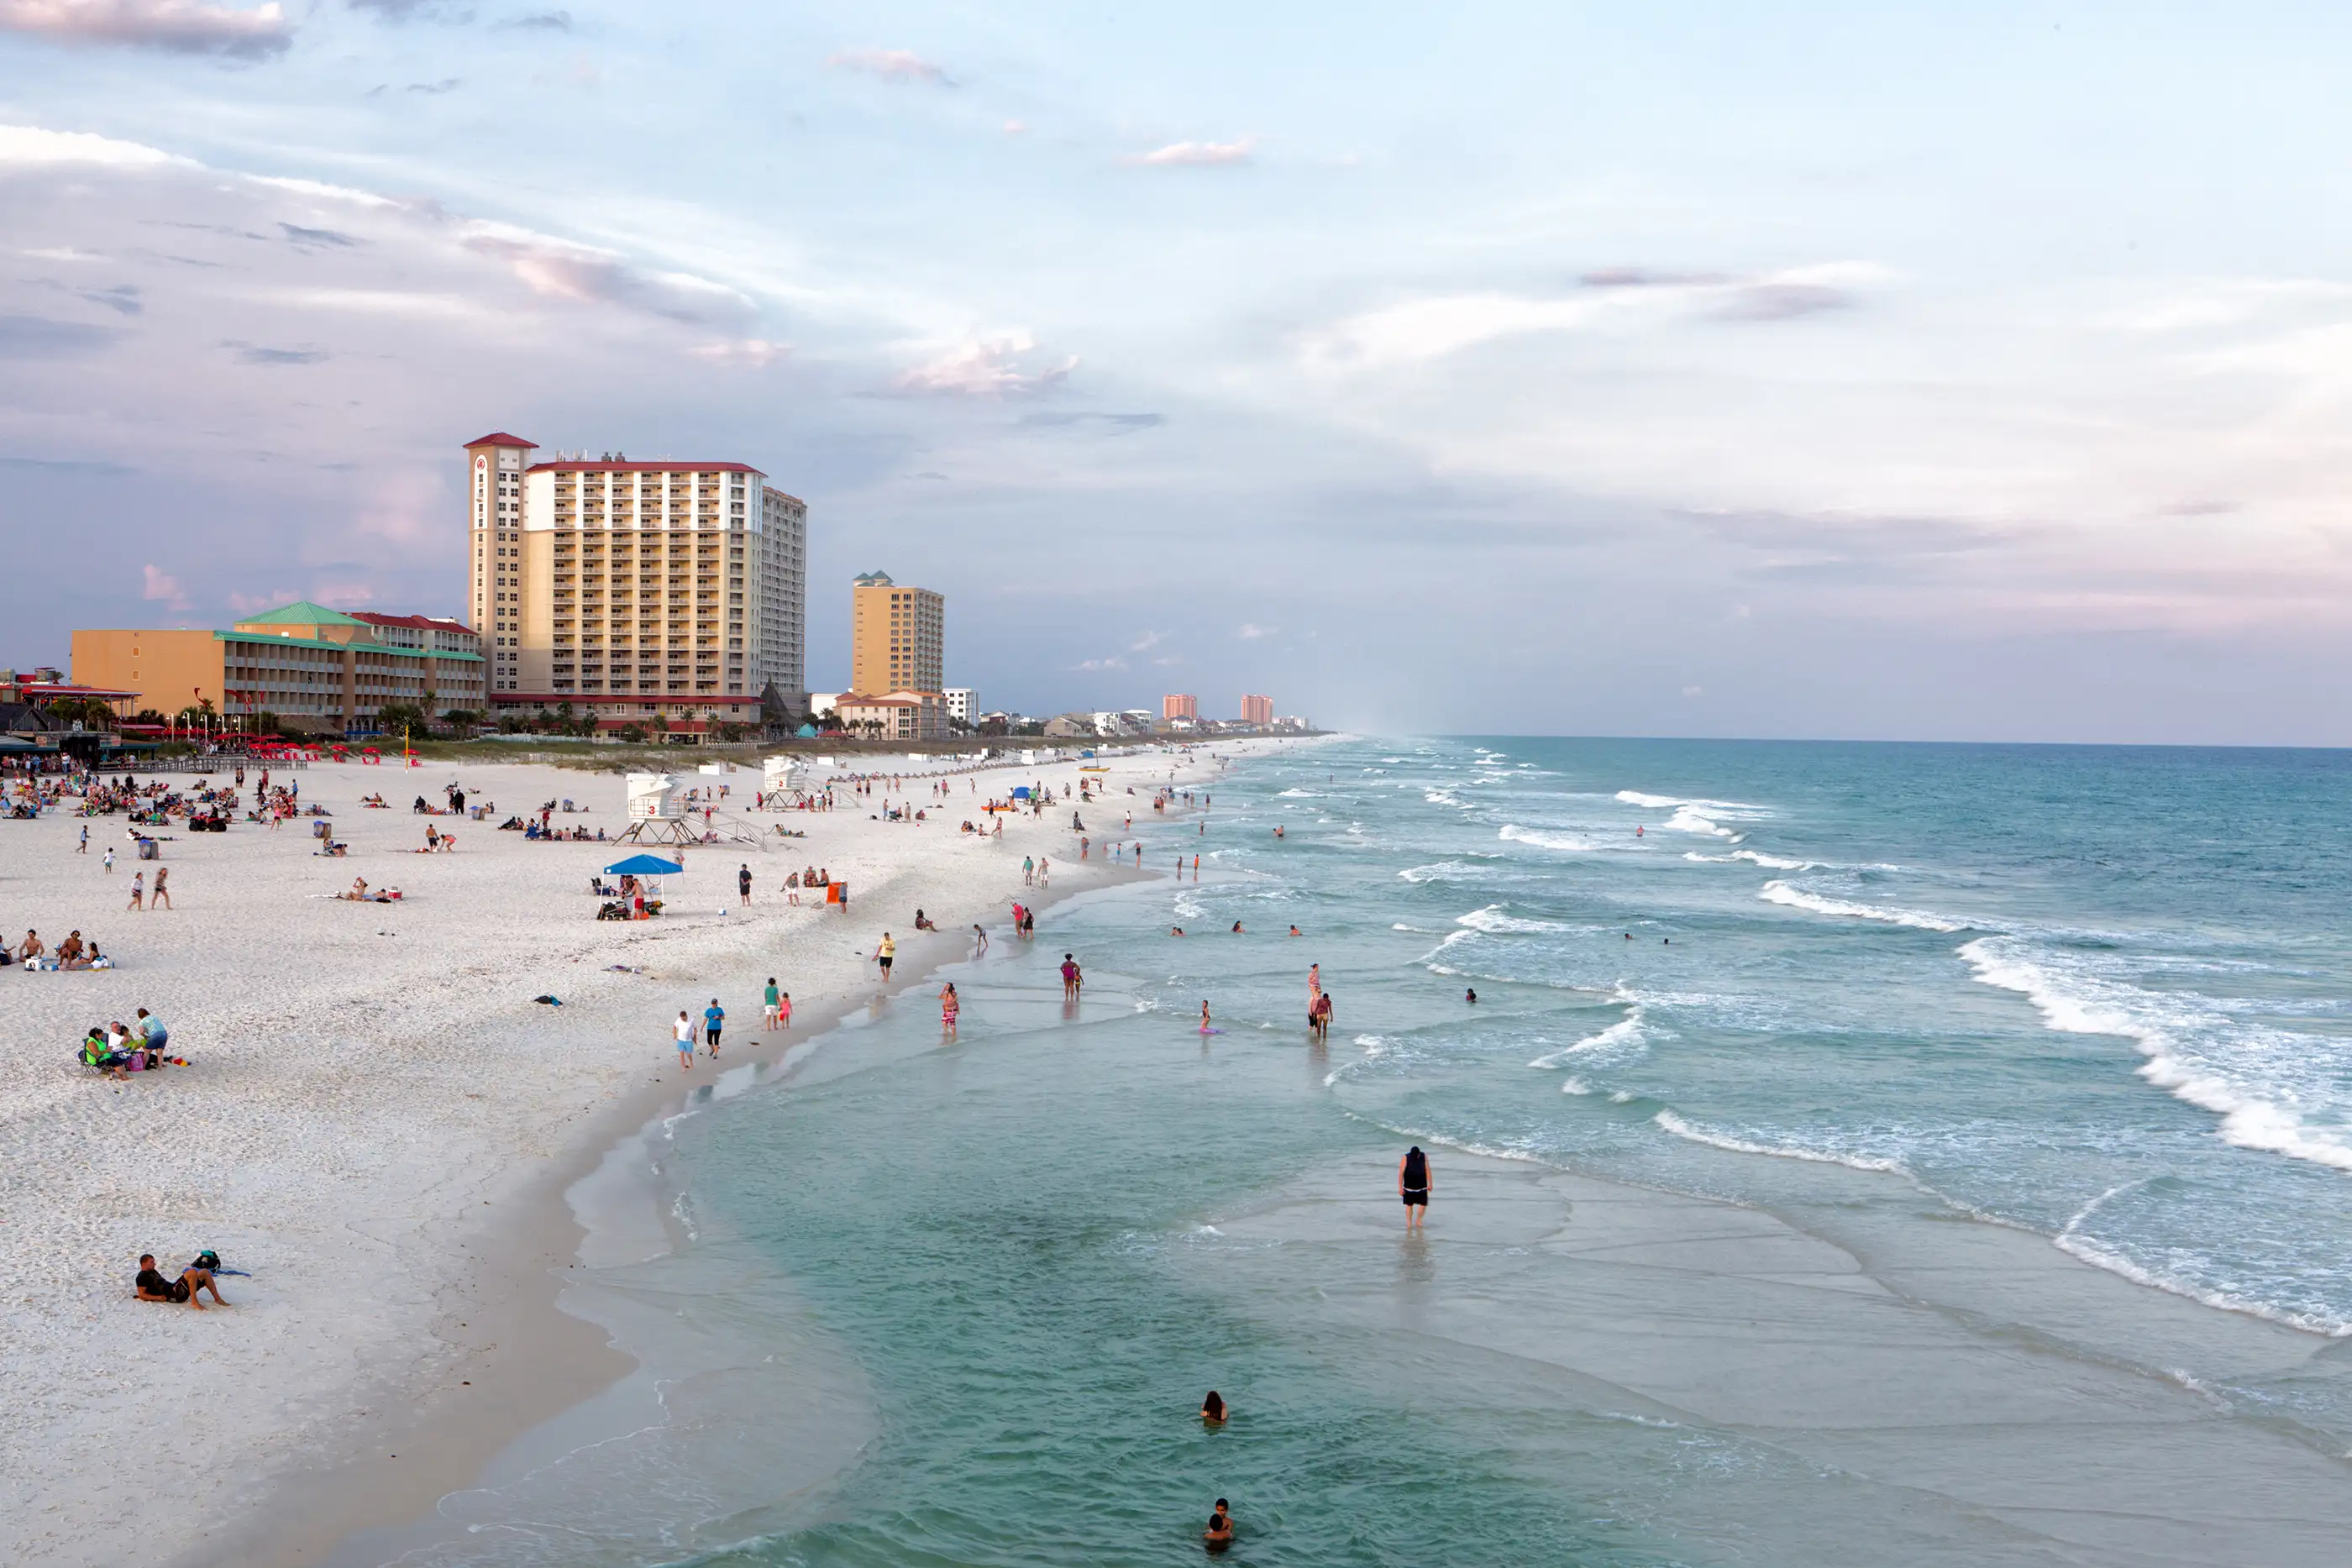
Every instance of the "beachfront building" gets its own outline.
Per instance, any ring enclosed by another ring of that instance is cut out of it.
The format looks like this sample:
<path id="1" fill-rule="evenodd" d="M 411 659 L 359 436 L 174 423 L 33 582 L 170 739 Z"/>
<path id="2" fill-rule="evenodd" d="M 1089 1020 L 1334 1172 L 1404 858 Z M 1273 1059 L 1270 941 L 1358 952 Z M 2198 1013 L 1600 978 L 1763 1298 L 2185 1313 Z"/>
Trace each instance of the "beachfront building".
<path id="1" fill-rule="evenodd" d="M 872 572 L 853 579 L 852 690 L 861 693 L 912 691 L 940 695 L 943 690 L 944 597 L 936 591 L 897 585 L 887 573 Z"/>
<path id="2" fill-rule="evenodd" d="M 1181 719 L 1198 720 L 1198 700 L 1194 695 L 1172 694 L 1163 695 L 1161 719 L 1168 721 Z"/>
<path id="3" fill-rule="evenodd" d="M 1274 716 L 1274 706 L 1271 696 L 1260 695 L 1244 695 L 1241 699 L 1240 719 L 1245 724 L 1260 727 L 1271 726 Z"/>
<path id="4" fill-rule="evenodd" d="M 950 737 L 945 706 L 940 693 L 899 690 L 877 696 L 851 693 L 840 694 L 832 705 L 845 731 L 887 739 L 908 740 L 941 740 Z"/>
<path id="5" fill-rule="evenodd" d="M 977 723 L 979 712 L 975 688 L 947 688 L 941 693 L 947 716 L 950 720 L 970 727 Z"/>
<path id="6" fill-rule="evenodd" d="M 755 725 L 800 706 L 805 694 L 805 506 L 744 463 L 630 461 L 618 453 L 538 461 L 535 444 L 500 432 L 467 444 L 470 607 L 488 643 L 490 709 L 498 714 L 570 706 L 606 728 L 661 721 L 675 737 L 697 737 L 717 724 Z"/>
<path id="7" fill-rule="evenodd" d="M 389 641 L 370 622 L 307 601 L 299 601 L 240 621 L 228 630 L 80 629 L 71 634 L 75 680 L 136 693 L 135 705 L 170 714 L 207 704 L 225 718 L 274 714 L 285 728 L 330 733 L 370 732 L 381 709 L 399 704 L 436 716 L 451 711 L 480 712 L 485 703 L 485 664 L 474 633 L 461 623 L 420 617 L 374 617 L 395 622 Z"/>

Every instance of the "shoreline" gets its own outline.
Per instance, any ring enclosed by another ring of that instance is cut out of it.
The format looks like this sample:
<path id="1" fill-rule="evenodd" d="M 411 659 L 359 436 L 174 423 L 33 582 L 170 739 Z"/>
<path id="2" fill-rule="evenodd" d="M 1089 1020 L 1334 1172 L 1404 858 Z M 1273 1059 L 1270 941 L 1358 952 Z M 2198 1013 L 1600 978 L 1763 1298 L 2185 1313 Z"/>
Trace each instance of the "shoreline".
<path id="1" fill-rule="evenodd" d="M 611 1393 L 642 1365 L 614 1344 L 605 1327 L 563 1309 L 564 1275 L 590 1238 L 570 1203 L 573 1188 L 652 1126 L 694 1111 L 720 1072 L 768 1067 L 836 1033 L 858 1010 L 900 998 L 970 956 L 968 928 L 1004 902 L 992 894 L 982 906 L 938 906 L 941 932 L 900 937 L 898 971 L 888 987 L 795 998 L 793 1030 L 773 1038 L 756 1026 L 730 1036 L 724 1064 L 699 1058 L 695 1071 L 712 1070 L 710 1081 L 690 1082 L 672 1066 L 597 1108 L 542 1167 L 492 1176 L 483 1188 L 499 1218 L 466 1228 L 449 1249 L 497 1260 L 478 1275 L 442 1282 L 427 1338 L 436 1353 L 416 1366 L 376 1377 L 324 1460 L 306 1459 L 247 1480 L 226 1511 L 230 1521 L 203 1527 L 169 1561 L 190 1567 L 226 1561 L 289 1568 L 331 1560 L 353 1539 L 429 1521 L 442 1499 L 472 1486 L 508 1447 L 546 1423 Z M 1060 885 L 1014 891 L 1038 915 L 1093 893 L 1166 878 L 1166 873 L 1071 856 L 1057 864 Z M 703 967 L 693 983 L 740 995 L 772 960 L 727 973 Z M 1000 771 L 1025 779 L 1045 770 L 1013 765 Z M 874 904 L 876 894 L 853 893 L 852 911 Z M 1125 758 L 1129 768 L 1171 758 Z M 837 912 L 819 906 L 816 918 L 830 924 Z M 1055 840 L 1076 834 L 1048 823 Z M 403 1410 L 389 1425 L 376 1412 Z"/>
<path id="2" fill-rule="evenodd" d="M 470 1361 L 471 1393 L 442 1377 L 431 1401 L 395 1427 L 359 1437 L 323 1470 L 310 1467 L 268 1482 L 253 1511 L 272 1523 L 255 1527 L 250 1538 L 207 1541 L 189 1563 L 235 1560 L 259 1568 L 295 1568 L 336 1560 L 348 1542 L 372 1531 L 414 1526 L 429 1519 L 443 1498 L 476 1485 L 497 1457 L 533 1430 L 609 1393 L 645 1364 L 614 1345 L 604 1326 L 563 1309 L 564 1275 L 592 1235 L 574 1211 L 571 1194 L 616 1154 L 627 1150 L 657 1127 L 709 1108 L 708 1084 L 666 1082 L 613 1104 L 565 1155 L 559 1167 L 533 1175 L 515 1213 L 499 1228 L 520 1244 L 500 1253 L 505 1319 L 513 1330 Z M 828 998 L 818 1005 L 814 1027 L 799 1032 L 803 1010 L 797 1002 L 792 1036 L 748 1048 L 734 1043 L 724 1066 L 700 1060 L 695 1071 L 712 1068 L 711 1078 L 747 1068 L 773 1069 L 798 1050 L 813 1054 L 858 1011 L 900 997 L 970 956 L 936 949 L 872 998 Z M 1032 906 L 1040 913 L 1087 893 L 1160 878 L 1145 871 L 1096 887 L 1049 889 Z M 637 1172 L 631 1197 L 650 1198 L 663 1192 L 660 1176 Z M 680 1241 L 676 1217 L 656 1204 L 670 1252 Z"/>

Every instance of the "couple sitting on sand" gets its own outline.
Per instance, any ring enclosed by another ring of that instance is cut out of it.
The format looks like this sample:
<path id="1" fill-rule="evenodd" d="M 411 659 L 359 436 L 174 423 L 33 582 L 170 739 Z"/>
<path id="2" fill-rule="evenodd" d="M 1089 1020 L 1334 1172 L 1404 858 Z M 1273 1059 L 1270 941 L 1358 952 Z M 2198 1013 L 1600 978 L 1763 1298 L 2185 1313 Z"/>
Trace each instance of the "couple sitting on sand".
<path id="1" fill-rule="evenodd" d="M 224 1306 L 227 1304 L 219 1291 L 213 1267 L 205 1266 L 207 1261 L 216 1268 L 219 1260 L 208 1251 L 174 1279 L 167 1280 L 156 1268 L 153 1254 L 142 1254 L 134 1288 L 136 1301 L 191 1305 L 197 1310 L 205 1310 L 199 1294 L 209 1290 L 216 1304 Z"/>
<path id="2" fill-rule="evenodd" d="M 345 893 L 335 895 L 339 900 L 349 901 L 387 903 L 401 901 L 403 894 L 396 888 L 371 889 L 364 877 L 355 877 L 352 889 Z"/>

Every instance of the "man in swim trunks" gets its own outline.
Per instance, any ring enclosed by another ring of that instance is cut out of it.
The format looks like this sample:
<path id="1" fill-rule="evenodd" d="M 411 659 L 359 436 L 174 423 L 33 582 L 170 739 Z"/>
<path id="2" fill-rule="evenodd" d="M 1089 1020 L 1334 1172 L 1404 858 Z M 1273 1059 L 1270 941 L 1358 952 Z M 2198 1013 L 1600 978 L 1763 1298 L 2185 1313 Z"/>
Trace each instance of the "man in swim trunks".
<path id="1" fill-rule="evenodd" d="M 882 979 L 886 985 L 890 977 L 895 957 L 895 940 L 887 930 L 877 948 L 876 957 L 879 967 Z"/>
<path id="2" fill-rule="evenodd" d="M 675 1044 L 679 1055 L 681 1067 L 688 1071 L 692 1069 L 695 1048 L 695 1034 L 693 1023 L 688 1012 L 682 1009 L 672 1030 Z"/>
<path id="3" fill-rule="evenodd" d="M 226 1306 L 211 1270 L 192 1266 L 174 1280 L 166 1280 L 156 1268 L 153 1254 L 142 1254 L 140 1260 L 141 1268 L 135 1281 L 135 1300 L 192 1305 L 197 1310 L 205 1310 L 200 1297 L 202 1291 L 210 1290 L 216 1304 Z"/>
<path id="4" fill-rule="evenodd" d="M 1407 1214 L 1409 1235 L 1422 1228 L 1429 1200 L 1432 1180 L 1426 1155 L 1415 1145 L 1399 1161 L 1399 1191 Z"/>

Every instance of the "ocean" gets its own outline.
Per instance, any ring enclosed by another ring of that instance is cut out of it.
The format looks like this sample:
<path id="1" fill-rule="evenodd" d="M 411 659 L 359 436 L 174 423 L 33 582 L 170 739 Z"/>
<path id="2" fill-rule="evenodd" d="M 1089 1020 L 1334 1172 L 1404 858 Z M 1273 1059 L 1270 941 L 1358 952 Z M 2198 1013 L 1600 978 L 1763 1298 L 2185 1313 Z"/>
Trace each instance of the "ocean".
<path id="1" fill-rule="evenodd" d="M 2117 1474 L 2271 1478 L 2292 1498 L 2351 1490 L 2352 1399 L 2336 1347 L 2352 1343 L 2352 756 L 2314 751 L 1501 739 L 1323 742 L 1237 766 L 1166 815 L 1132 801 L 1147 867 L 1186 874 L 1080 899 L 960 969 L 963 1027 L 943 1043 L 929 985 L 876 1007 L 782 1068 L 738 1072 L 645 1140 L 683 1247 L 616 1244 L 596 1272 L 648 1371 L 443 1507 L 463 1533 L 402 1556 L 406 1563 L 1085 1563 L 1193 1561 L 1212 1500 L 1234 1499 L 1241 1563 L 1679 1564 L 2171 1561 L 2162 1531 L 2134 1537 Z M 1960 1427 L 1846 1438 L 1888 1375 L 1836 1365 L 1853 1331 L 1828 1316 L 1777 1363 L 1752 1345 L 1674 1397 L 1643 1348 L 1769 1341 L 1776 1265 L 1653 1274 L 1597 1327 L 1593 1278 L 1560 1261 L 1611 1189 L 1484 1186 L 1491 1158 L 1539 1181 L 1617 1183 L 1853 1266 L 1829 1312 L 1924 1310 L 1950 1338 L 1919 1351 L 1922 1375 L 1967 1408 Z M 2333 1562 L 2334 1523 L 2304 1536 L 2187 1535 L 2197 1561 Z M 1391 1172 L 1416 1139 L 1439 1173 L 1426 1242 L 1405 1241 Z M 1889 1287 L 1999 1256 L 2000 1299 Z M 2085 1408 L 2166 1436 L 2151 1455 L 2068 1425 Z M 1318 963 L 1338 1019 L 1325 1045 L 1304 1031 L 1307 966 Z M 1066 1005 L 1054 968 L 1069 951 L 1087 970 L 1084 1001 Z M 1124 836 L 1118 796 L 1092 809 L 1097 843 Z M 1601 1332 L 1633 1356 L 1622 1379 L 1597 1373 Z M 1236 1407 L 1223 1430 L 1192 1416 L 1211 1386 Z M 1714 1416 L 1736 1384 L 1756 1416 Z"/>

